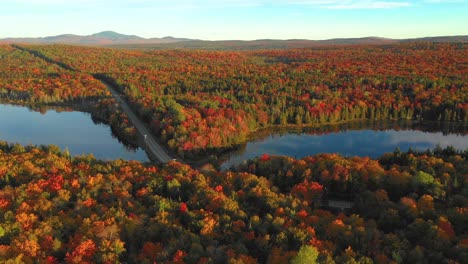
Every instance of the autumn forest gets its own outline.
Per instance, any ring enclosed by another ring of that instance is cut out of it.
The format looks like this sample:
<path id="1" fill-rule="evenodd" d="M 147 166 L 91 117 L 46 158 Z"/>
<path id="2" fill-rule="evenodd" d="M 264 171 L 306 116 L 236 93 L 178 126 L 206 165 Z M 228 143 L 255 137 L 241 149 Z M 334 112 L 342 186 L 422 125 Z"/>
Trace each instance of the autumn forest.
<path id="1" fill-rule="evenodd" d="M 143 162 L 127 160 L 99 160 L 90 155 L 75 156 L 53 145 L 22 145 L 0 140 L 0 263 L 395 263 L 468 263 L 468 151 L 449 147 L 402 151 L 398 149 L 375 158 L 324 153 L 301 158 L 265 154 L 223 171 L 217 162 L 219 156 L 237 149 L 259 133 L 284 129 L 304 129 L 366 121 L 444 122 L 466 126 L 468 122 L 468 50 L 465 43 L 439 43 L 421 42 L 382 45 L 343 45 L 290 49 L 244 51 L 172 50 L 135 50 L 64 45 L 0 45 L 0 103 L 30 107 L 61 106 L 90 114 L 95 119 L 108 125 L 121 141 L 136 147 L 141 144 L 136 126 L 108 88 L 114 88 L 173 161 L 166 162 Z"/>

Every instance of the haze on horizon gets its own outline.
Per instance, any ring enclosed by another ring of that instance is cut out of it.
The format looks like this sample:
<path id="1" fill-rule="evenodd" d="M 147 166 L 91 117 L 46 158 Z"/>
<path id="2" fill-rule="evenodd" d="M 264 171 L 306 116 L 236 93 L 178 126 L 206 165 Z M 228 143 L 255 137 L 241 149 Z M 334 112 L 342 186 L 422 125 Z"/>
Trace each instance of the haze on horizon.
<path id="1" fill-rule="evenodd" d="M 0 29 L 0 38 L 13 37 L 42 37 L 69 33 L 80 35 L 87 35 L 107 30 L 149 38 L 169 36 L 213 40 L 239 39 L 246 40 L 270 38 L 281 39 L 315 39 L 344 38 L 374 36 L 400 39 L 433 36 L 468 35 L 468 0 L 278 0 L 198 0 L 175 0 L 171 1 L 157 0 L 2 0 L 0 11 L 0 24 L 10 26 Z"/>

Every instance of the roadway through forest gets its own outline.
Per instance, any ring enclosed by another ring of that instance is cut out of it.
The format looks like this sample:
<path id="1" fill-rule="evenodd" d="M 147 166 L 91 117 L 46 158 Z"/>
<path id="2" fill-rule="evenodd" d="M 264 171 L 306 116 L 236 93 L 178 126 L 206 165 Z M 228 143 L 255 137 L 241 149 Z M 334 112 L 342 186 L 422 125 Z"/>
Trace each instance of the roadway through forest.
<path id="1" fill-rule="evenodd" d="M 114 98 L 119 104 L 139 133 L 143 136 L 145 145 L 144 148 L 154 157 L 162 163 L 167 163 L 173 159 L 167 153 L 161 145 L 156 141 L 151 132 L 147 129 L 142 121 L 135 115 L 133 111 L 125 101 L 115 89 L 108 83 L 100 79 L 95 77 L 95 78 L 103 83 L 109 90 Z M 35 51 L 16 45 L 12 45 L 12 47 L 29 53 L 37 57 L 46 61 L 57 65 L 65 69 L 72 71 L 79 72 L 79 71 L 62 62 L 54 60 L 48 57 L 40 52 Z"/>
<path id="2" fill-rule="evenodd" d="M 322 200 L 321 203 L 322 206 L 340 209 L 342 211 L 344 211 L 346 209 L 351 209 L 354 205 L 355 204 L 351 201 L 341 200 L 336 200 L 329 199 L 325 200 Z"/>
<path id="3" fill-rule="evenodd" d="M 145 149 L 150 152 L 151 155 L 156 158 L 162 163 L 167 163 L 173 159 L 167 153 L 159 144 L 155 139 L 150 131 L 145 127 L 144 123 L 140 120 L 129 106 L 116 90 L 109 84 L 101 80 L 107 87 L 115 99 L 119 104 L 132 123 L 141 135 L 143 135 L 145 144 Z"/>

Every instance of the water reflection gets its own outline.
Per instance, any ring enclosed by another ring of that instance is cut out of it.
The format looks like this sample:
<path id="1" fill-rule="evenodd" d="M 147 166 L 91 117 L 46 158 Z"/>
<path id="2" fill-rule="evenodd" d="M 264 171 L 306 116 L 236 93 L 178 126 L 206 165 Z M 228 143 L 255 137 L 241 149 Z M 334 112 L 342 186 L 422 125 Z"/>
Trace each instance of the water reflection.
<path id="1" fill-rule="evenodd" d="M 226 169 L 243 161 L 267 153 L 271 155 L 285 155 L 300 158 L 319 153 L 339 153 L 346 156 L 368 156 L 376 159 L 386 152 L 393 152 L 398 146 L 403 152 L 411 148 L 421 150 L 433 148 L 438 145 L 442 147 L 453 146 L 457 149 L 464 150 L 468 148 L 468 142 L 466 135 L 468 123 L 426 123 L 422 124 L 413 122 L 360 122 L 333 126 L 329 126 L 303 131 L 281 131 L 273 133 L 263 133 L 257 138 L 242 146 L 241 149 L 228 155 L 226 161 L 221 165 L 221 169 Z"/>
<path id="2" fill-rule="evenodd" d="M 120 158 L 130 160 L 148 161 L 147 155 L 142 149 L 130 147 L 120 143 L 112 133 L 110 127 L 92 119 L 90 114 L 81 112 L 72 111 L 66 108 L 41 108 L 39 112 L 33 111 L 25 107 L 0 104 L 0 140 L 15 143 L 41 145 L 53 144 L 58 146 L 63 150 L 67 147 L 72 155 L 93 154 L 96 158 L 105 159 L 115 159 Z"/>

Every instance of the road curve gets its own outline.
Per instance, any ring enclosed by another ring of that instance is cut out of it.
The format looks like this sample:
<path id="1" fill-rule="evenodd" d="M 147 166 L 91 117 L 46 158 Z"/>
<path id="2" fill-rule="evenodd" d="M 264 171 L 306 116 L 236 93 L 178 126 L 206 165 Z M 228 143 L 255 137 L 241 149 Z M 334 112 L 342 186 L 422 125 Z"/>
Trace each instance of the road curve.
<path id="1" fill-rule="evenodd" d="M 150 131 L 146 128 L 142 121 L 137 117 L 127 103 L 123 99 L 117 91 L 109 84 L 101 80 L 107 87 L 116 101 L 118 102 L 124 112 L 125 112 L 132 123 L 142 136 L 144 134 L 145 142 L 145 149 L 148 151 L 162 163 L 167 163 L 173 159 L 166 152 L 157 142 Z"/>

